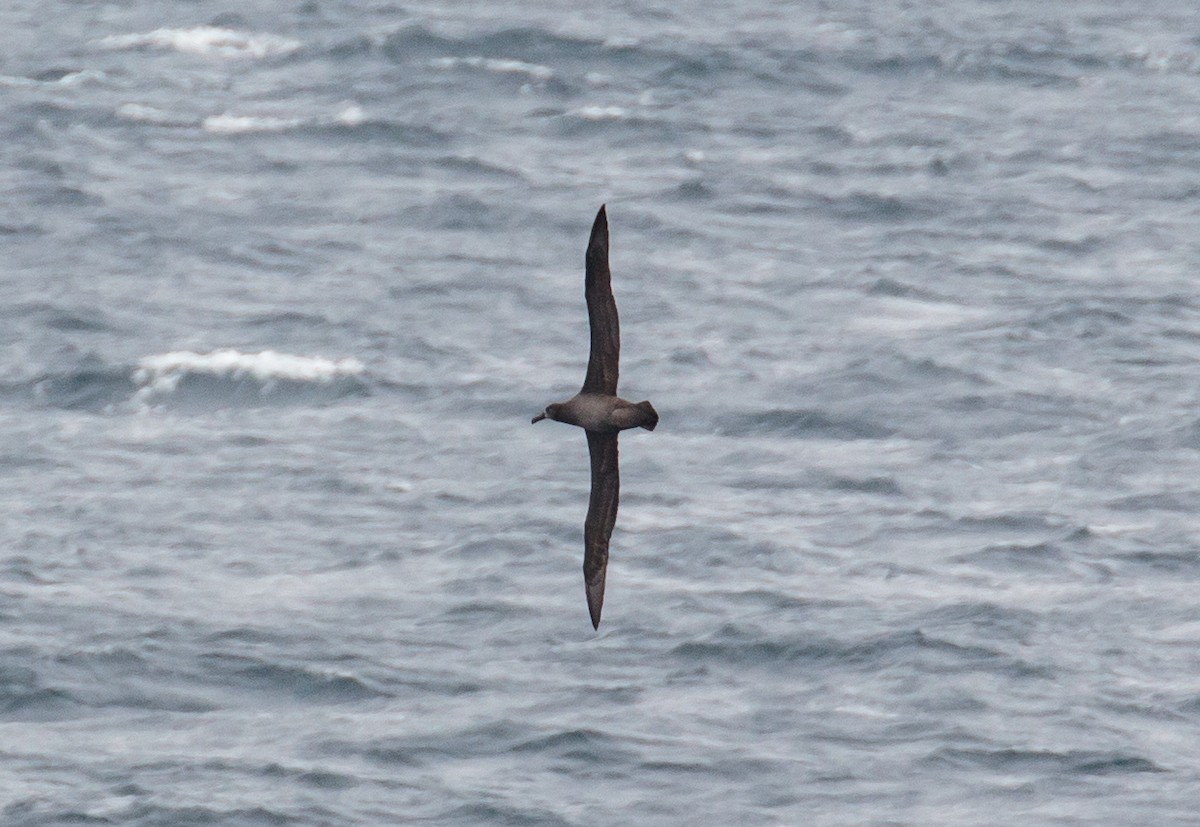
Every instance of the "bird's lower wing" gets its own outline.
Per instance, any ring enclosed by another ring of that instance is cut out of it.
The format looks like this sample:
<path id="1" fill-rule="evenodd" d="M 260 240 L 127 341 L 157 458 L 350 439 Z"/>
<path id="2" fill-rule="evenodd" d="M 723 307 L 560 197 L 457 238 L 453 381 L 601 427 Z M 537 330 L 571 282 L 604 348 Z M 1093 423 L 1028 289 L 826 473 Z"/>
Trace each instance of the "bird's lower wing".
<path id="1" fill-rule="evenodd" d="M 606 572 L 609 554 L 609 544 L 617 513 L 619 496 L 618 441 L 616 432 L 610 434 L 586 431 L 591 461 L 591 491 L 585 526 L 585 551 L 583 568 L 588 606 L 594 628 L 598 628 L 604 596 Z"/>

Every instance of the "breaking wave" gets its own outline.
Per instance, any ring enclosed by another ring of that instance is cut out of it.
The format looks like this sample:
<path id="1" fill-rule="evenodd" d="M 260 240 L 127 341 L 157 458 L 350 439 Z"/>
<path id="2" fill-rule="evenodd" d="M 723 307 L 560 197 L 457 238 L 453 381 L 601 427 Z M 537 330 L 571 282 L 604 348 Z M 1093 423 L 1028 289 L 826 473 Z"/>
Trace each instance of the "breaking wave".
<path id="1" fill-rule="evenodd" d="M 137 389 L 133 400 L 149 406 L 207 404 L 245 406 L 307 402 L 326 402 L 365 392 L 362 363 L 353 358 L 334 360 L 318 357 L 307 357 L 274 352 L 244 353 L 229 348 L 204 354 L 185 351 L 171 352 L 142 359 L 131 376 Z"/>
<path id="2" fill-rule="evenodd" d="M 110 411 L 131 408 L 207 409 L 324 404 L 367 393 L 363 364 L 354 358 L 334 359 L 293 355 L 268 351 L 247 354 L 230 348 L 204 353 L 177 351 L 146 357 L 131 367 L 111 366 L 93 358 L 65 371 L 42 375 L 27 386 L 34 402 L 66 410 Z"/>
<path id="3" fill-rule="evenodd" d="M 114 50 L 153 49 L 173 50 L 178 52 L 231 59 L 249 58 L 256 59 L 291 54 L 303 45 L 298 41 L 269 33 L 250 33 L 217 26 L 197 26 L 188 28 L 161 28 L 149 32 L 105 37 L 100 42 L 101 46 Z"/>

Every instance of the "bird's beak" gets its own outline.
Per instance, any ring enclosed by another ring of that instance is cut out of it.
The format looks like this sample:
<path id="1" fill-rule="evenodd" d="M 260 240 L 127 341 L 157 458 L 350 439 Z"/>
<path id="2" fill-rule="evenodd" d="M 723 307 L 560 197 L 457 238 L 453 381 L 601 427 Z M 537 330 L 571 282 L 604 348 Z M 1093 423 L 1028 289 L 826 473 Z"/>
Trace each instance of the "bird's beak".
<path id="1" fill-rule="evenodd" d="M 535 424 L 540 421 L 546 418 L 545 412 L 539 414 L 532 418 L 531 424 Z"/>

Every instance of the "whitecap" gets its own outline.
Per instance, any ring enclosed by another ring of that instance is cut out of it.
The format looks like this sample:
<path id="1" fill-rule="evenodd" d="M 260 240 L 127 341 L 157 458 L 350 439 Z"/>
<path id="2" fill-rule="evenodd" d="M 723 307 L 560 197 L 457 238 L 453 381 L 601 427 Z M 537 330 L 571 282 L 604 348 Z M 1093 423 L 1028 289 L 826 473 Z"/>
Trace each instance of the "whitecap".
<path id="1" fill-rule="evenodd" d="M 627 109 L 617 106 L 586 106 L 569 113 L 586 120 L 596 121 L 607 120 L 621 120 L 627 118 L 629 113 Z"/>
<path id="2" fill-rule="evenodd" d="M 428 63 L 432 68 L 441 69 L 455 69 L 461 67 L 474 68 L 501 74 L 520 74 L 528 76 L 532 80 L 543 82 L 553 77 L 553 70 L 546 66 L 513 59 L 502 59 L 486 58 L 479 56 L 469 57 L 445 57 L 432 60 Z"/>
<path id="3" fill-rule="evenodd" d="M 304 117 L 284 117 L 265 115 L 240 115 L 226 112 L 204 118 L 201 124 L 205 131 L 216 134 L 245 134 L 263 132 L 278 132 L 305 126 L 331 126 L 358 127 L 367 121 L 366 114 L 361 106 L 353 102 L 346 102 L 336 114 Z"/>
<path id="4" fill-rule="evenodd" d="M 162 28 L 144 33 L 108 36 L 102 39 L 99 44 L 106 48 L 117 50 L 148 48 L 168 49 L 190 54 L 209 55 L 227 58 L 259 58 L 288 54 L 300 48 L 302 44 L 298 41 L 269 33 L 249 33 L 221 27 L 207 26 L 199 26 L 188 28 Z"/>
<path id="5" fill-rule="evenodd" d="M 335 398 L 363 390 L 363 364 L 355 358 L 333 359 L 288 354 L 269 351 L 246 353 L 230 348 L 205 353 L 178 350 L 141 359 L 132 374 L 135 387 L 134 401 L 151 406 L 168 400 L 179 401 L 182 396 L 194 396 L 217 402 L 264 401 L 269 397 L 281 396 L 287 399 L 313 396 Z"/>
<path id="6" fill-rule="evenodd" d="M 162 126 L 187 126 L 195 124 L 195 120 L 181 116 L 150 106 L 134 103 L 126 103 L 116 110 L 117 116 L 126 120 Z"/>
<path id="7" fill-rule="evenodd" d="M 303 125 L 305 121 L 299 118 L 285 118 L 269 116 L 246 116 L 224 113 L 204 118 L 201 125 L 205 131 L 218 134 L 243 134 L 261 132 L 275 132 L 282 131 Z"/>
<path id="8" fill-rule="evenodd" d="M 365 113 L 361 106 L 352 102 L 344 105 L 340 112 L 336 115 L 335 120 L 338 124 L 350 127 L 358 126 L 364 123 L 366 119 Z"/>
<path id="9" fill-rule="evenodd" d="M 268 350 L 255 353 L 245 353 L 232 349 L 220 349 L 206 354 L 189 351 L 174 351 L 144 358 L 139 361 L 134 380 L 140 383 L 168 380 L 186 372 L 202 372 L 233 375 L 246 374 L 263 381 L 278 379 L 315 382 L 328 381 L 341 376 L 358 376 L 365 370 L 362 363 L 353 357 L 337 360 L 280 353 Z"/>
<path id="10" fill-rule="evenodd" d="M 915 335 L 930 330 L 955 328 L 971 322 L 980 323 L 989 315 L 988 311 L 947 302 L 937 302 L 890 296 L 879 296 L 874 298 L 869 307 L 851 322 L 852 327 L 881 335 L 900 337 Z"/>

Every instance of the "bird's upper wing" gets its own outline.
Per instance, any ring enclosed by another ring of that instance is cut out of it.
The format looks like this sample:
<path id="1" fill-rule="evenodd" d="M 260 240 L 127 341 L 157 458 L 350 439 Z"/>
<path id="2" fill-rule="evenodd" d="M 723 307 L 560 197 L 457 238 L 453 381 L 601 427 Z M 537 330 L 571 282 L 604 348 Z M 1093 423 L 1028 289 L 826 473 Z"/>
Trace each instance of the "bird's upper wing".
<path id="1" fill-rule="evenodd" d="M 619 496 L 618 434 L 586 431 L 591 461 L 591 491 L 585 526 L 585 551 L 583 567 L 588 608 L 594 628 L 598 628 L 604 596 L 606 571 L 609 555 L 609 544 L 617 513 Z"/>
<path id="2" fill-rule="evenodd" d="M 590 321 L 590 352 L 587 371 L 581 392 L 616 395 L 618 379 L 620 342 L 618 313 L 612 291 L 608 257 L 609 241 L 605 206 L 601 206 L 593 224 L 586 255 L 585 297 Z"/>

